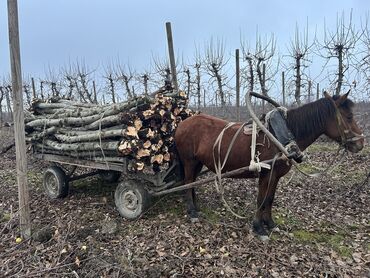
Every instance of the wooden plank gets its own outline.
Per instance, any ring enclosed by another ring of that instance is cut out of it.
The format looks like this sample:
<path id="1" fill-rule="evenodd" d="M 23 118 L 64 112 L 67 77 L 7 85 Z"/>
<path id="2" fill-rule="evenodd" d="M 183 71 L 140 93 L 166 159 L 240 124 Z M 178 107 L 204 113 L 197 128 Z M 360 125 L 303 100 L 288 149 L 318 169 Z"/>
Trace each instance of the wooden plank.
<path id="1" fill-rule="evenodd" d="M 29 193 L 27 181 L 27 163 L 25 137 L 23 104 L 22 81 L 20 49 L 19 38 L 18 15 L 18 11 L 17 0 L 7 0 L 8 12 L 8 17 L 9 39 L 10 53 L 11 73 L 12 79 L 13 99 L 14 121 L 15 144 L 16 154 L 16 164 L 18 188 L 19 207 L 20 229 L 20 233 L 22 237 L 26 239 L 30 238 L 31 234 L 30 208 L 29 203 Z"/>
<path id="2" fill-rule="evenodd" d="M 94 161 L 88 160 L 78 159 L 70 157 L 48 154 L 35 154 L 34 156 L 40 159 L 46 160 L 47 161 L 56 163 L 65 164 L 81 167 L 93 169 L 110 170 L 112 170 L 122 172 L 125 174 L 127 173 L 127 166 L 126 162 L 121 163 L 103 162 Z"/>
<path id="3" fill-rule="evenodd" d="M 159 196 L 167 194 L 184 190 L 200 186 L 210 182 L 214 181 L 216 176 L 214 174 L 214 176 L 200 180 L 190 183 L 182 185 L 169 189 L 154 193 L 151 194 L 154 196 Z M 253 172 L 253 170 L 250 166 L 246 166 L 241 168 L 230 171 L 222 174 L 220 178 L 225 178 L 234 177 L 243 174 L 247 172 Z M 262 163 L 272 164 L 274 160 L 275 159 L 269 159 L 271 160 L 262 161 Z M 275 160 L 277 161 L 284 158 L 280 157 Z"/>
<path id="4" fill-rule="evenodd" d="M 174 89 L 175 92 L 178 92 L 178 85 L 177 78 L 176 65 L 174 52 L 173 39 L 172 34 L 171 23 L 170 22 L 166 22 L 166 26 L 167 38 L 169 55 L 170 63 L 171 70 L 172 82 Z"/>

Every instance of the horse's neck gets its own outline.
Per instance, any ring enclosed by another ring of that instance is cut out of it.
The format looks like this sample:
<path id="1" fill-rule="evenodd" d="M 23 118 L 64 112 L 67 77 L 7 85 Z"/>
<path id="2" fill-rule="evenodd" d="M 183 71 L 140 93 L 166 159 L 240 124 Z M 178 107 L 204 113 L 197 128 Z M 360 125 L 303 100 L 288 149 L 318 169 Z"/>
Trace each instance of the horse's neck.
<path id="1" fill-rule="evenodd" d="M 298 116 L 302 108 L 297 108 L 293 111 L 288 111 L 288 123 L 290 122 L 289 128 L 293 133 L 295 137 L 297 143 L 301 150 L 305 149 L 313 143 L 314 143 L 316 139 L 320 136 L 325 133 L 325 124 L 319 120 L 319 112 L 312 111 L 307 117 L 302 117 Z"/>

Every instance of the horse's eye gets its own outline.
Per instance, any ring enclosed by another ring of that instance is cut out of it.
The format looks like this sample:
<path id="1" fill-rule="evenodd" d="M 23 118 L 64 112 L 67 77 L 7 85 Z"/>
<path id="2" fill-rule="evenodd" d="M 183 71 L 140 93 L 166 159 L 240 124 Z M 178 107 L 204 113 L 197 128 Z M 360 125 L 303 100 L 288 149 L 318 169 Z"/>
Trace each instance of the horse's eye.
<path id="1" fill-rule="evenodd" d="M 347 119 L 350 121 L 354 120 L 353 119 L 353 116 L 351 115 L 346 117 L 348 118 Z"/>

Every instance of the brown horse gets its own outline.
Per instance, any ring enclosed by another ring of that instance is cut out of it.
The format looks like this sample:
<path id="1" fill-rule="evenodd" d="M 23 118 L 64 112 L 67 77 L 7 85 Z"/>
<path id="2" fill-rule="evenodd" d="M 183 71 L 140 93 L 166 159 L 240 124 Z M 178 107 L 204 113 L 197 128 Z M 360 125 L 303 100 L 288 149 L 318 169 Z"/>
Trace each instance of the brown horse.
<path id="1" fill-rule="evenodd" d="M 344 95 L 331 97 L 326 93 L 324 98 L 287 111 L 287 125 L 294 135 L 301 150 L 305 149 L 315 141 L 320 135 L 324 134 L 341 144 L 351 152 L 359 152 L 364 146 L 364 137 L 353 117 L 352 109 L 354 104 L 351 100 L 347 99 L 348 93 Z M 189 118 L 179 124 L 175 134 L 175 142 L 183 172 L 185 184 L 194 182 L 204 165 L 210 170 L 215 171 L 213 156 L 213 147 L 218 135 L 229 122 L 204 114 L 200 114 Z M 290 160 L 278 159 L 271 170 L 264 169 L 259 173 L 247 172 L 234 178 L 254 178 L 259 177 L 259 187 L 257 201 L 257 211 L 253 223 L 253 229 L 259 235 L 268 235 L 267 230 L 272 229 L 275 225 L 271 215 L 271 209 L 274 198 L 276 187 L 280 178 L 288 173 L 292 165 Z M 251 135 L 241 132 L 235 141 L 223 170 L 225 172 L 250 165 L 251 155 Z M 259 132 L 257 139 L 257 147 L 256 152 L 260 152 L 260 161 L 272 159 L 279 151 L 276 146 L 269 142 L 263 133 Z M 222 162 L 232 139 L 242 123 L 238 123 L 227 129 L 224 134 L 220 154 L 220 158 Z M 198 218 L 198 208 L 196 204 L 196 197 L 194 187 L 186 192 L 187 207 L 190 217 L 195 220 Z"/>

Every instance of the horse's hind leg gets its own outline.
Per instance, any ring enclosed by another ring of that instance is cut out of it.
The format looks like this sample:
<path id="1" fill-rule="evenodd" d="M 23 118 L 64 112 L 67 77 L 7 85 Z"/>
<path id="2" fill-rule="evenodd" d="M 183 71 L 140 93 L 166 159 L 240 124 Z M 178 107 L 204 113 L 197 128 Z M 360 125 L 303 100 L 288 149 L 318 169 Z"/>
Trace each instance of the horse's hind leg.
<path id="1" fill-rule="evenodd" d="M 200 212 L 199 204 L 198 203 L 198 199 L 197 197 L 195 188 L 192 188 L 192 195 L 194 206 L 197 212 Z M 196 167 L 195 168 L 195 176 L 194 181 L 195 181 L 202 169 L 203 165 L 204 164 L 198 163 Z"/>
<path id="2" fill-rule="evenodd" d="M 186 194 L 185 194 L 187 206 L 187 211 L 189 215 L 192 222 L 194 222 L 198 221 L 198 209 L 195 190 L 194 188 L 191 188 L 186 190 Z M 202 164 L 199 162 L 194 160 L 192 161 L 188 161 L 187 163 L 183 163 L 185 177 L 184 182 L 186 184 L 194 182 L 202 167 Z"/>

